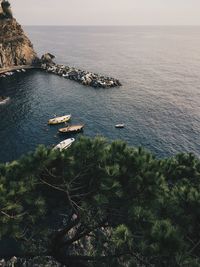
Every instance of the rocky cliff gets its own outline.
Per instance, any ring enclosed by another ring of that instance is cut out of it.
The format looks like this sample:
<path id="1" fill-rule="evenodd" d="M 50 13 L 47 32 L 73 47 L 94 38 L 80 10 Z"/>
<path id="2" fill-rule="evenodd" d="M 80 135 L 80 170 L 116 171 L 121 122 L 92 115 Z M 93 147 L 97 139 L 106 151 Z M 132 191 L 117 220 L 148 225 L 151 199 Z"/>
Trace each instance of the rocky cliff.
<path id="1" fill-rule="evenodd" d="M 38 59 L 36 54 L 33 48 L 33 46 L 28 38 L 25 34 L 21 26 L 17 23 L 16 19 L 12 18 L 0 18 L 0 70 L 8 68 L 12 69 L 14 67 L 24 65 L 32 65 L 36 63 Z"/>

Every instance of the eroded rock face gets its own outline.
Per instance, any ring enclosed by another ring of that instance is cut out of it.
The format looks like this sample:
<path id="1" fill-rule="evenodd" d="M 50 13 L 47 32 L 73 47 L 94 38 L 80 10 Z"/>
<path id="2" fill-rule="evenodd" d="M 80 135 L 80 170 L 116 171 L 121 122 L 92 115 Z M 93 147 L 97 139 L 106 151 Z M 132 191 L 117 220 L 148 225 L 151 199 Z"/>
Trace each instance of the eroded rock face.
<path id="1" fill-rule="evenodd" d="M 28 38 L 25 34 L 22 28 L 13 17 L 10 19 L 0 19 L 0 69 L 23 65 L 31 65 L 35 64 L 38 60 L 37 55 L 34 50 L 33 46 Z"/>

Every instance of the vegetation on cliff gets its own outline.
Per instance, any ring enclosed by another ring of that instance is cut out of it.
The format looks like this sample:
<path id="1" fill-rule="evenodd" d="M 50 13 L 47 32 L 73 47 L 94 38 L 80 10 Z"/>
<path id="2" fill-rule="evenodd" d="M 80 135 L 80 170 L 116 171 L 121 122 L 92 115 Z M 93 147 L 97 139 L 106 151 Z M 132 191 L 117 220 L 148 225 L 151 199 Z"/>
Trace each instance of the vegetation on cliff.
<path id="1" fill-rule="evenodd" d="M 140 148 L 133 148 L 120 141 L 116 141 L 110 144 L 103 138 L 90 139 L 82 138 L 68 150 L 61 152 L 51 150 L 41 146 L 33 153 L 23 157 L 17 161 L 0 165 L 0 232 L 1 240 L 12 239 L 17 240 L 20 250 L 11 252 L 17 256 L 49 255 L 70 266 L 93 266 L 97 267 L 128 266 L 160 266 L 164 267 L 187 266 L 193 267 L 200 266 L 200 165 L 200 160 L 192 154 L 180 154 L 175 157 L 164 159 L 157 159 L 150 153 Z"/>

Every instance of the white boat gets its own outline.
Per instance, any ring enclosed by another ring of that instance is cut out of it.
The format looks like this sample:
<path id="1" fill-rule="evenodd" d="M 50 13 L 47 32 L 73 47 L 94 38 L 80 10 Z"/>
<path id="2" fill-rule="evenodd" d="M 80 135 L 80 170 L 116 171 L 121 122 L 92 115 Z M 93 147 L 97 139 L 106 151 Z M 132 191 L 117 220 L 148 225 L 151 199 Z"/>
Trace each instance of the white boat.
<path id="1" fill-rule="evenodd" d="M 5 104 L 9 102 L 10 101 L 10 97 L 4 97 L 0 96 L 0 105 L 3 104 Z"/>
<path id="2" fill-rule="evenodd" d="M 70 138 L 68 139 L 67 139 L 61 142 L 53 148 L 54 150 L 59 149 L 61 151 L 66 149 L 70 147 L 75 140 L 74 138 Z"/>
<path id="3" fill-rule="evenodd" d="M 124 128 L 126 126 L 123 124 L 117 124 L 116 123 L 115 128 Z"/>
<path id="4" fill-rule="evenodd" d="M 69 121 L 71 117 L 71 115 L 65 115 L 60 117 L 56 117 L 54 118 L 49 120 L 48 123 L 48 124 L 53 125 L 63 123 Z"/>
<path id="5" fill-rule="evenodd" d="M 6 72 L 5 75 L 7 76 L 11 76 L 15 73 L 11 72 Z"/>

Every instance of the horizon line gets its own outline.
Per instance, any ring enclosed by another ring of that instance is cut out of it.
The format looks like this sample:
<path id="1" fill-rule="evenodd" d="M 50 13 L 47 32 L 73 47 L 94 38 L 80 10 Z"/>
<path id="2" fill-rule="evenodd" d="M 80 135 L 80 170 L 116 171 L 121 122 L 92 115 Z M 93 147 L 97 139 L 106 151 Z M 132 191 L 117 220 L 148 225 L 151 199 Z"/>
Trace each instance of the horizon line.
<path id="1" fill-rule="evenodd" d="M 85 25 L 73 24 L 60 24 L 56 25 L 46 24 L 21 24 L 24 26 L 36 26 L 40 27 L 41 26 L 58 27 L 64 27 L 68 26 L 73 27 L 191 27 L 191 26 L 195 27 L 199 27 L 200 25 L 200 24 L 159 24 L 150 24 L 146 25 L 144 24 L 126 25 L 103 25 L 99 24 L 95 25 L 96 24 L 92 25 L 83 24 Z"/>

